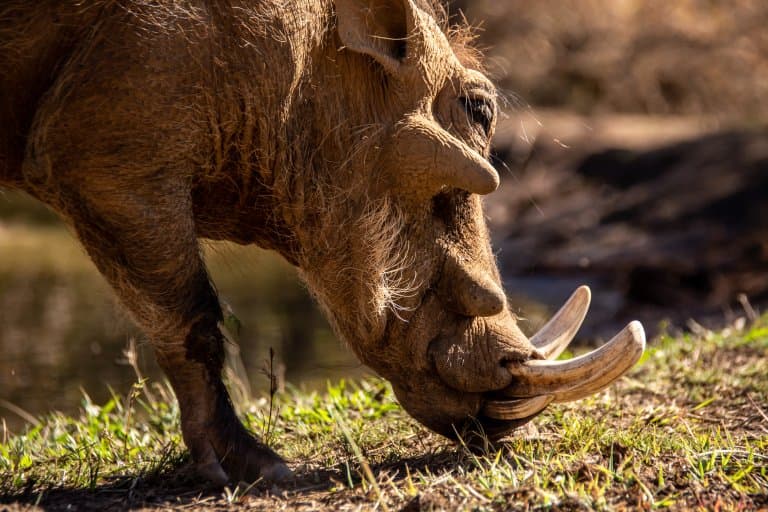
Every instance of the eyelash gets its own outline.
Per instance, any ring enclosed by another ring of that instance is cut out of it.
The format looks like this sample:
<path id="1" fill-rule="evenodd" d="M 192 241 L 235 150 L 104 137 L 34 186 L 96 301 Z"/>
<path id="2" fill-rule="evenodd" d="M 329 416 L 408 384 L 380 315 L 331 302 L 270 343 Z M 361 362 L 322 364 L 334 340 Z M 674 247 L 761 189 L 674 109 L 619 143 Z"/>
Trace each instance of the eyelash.
<path id="1" fill-rule="evenodd" d="M 494 110 L 492 105 L 486 98 L 479 98 L 461 97 L 460 100 L 462 103 L 466 112 L 469 116 L 472 122 L 479 124 L 483 129 L 486 136 L 489 135 L 494 115 Z"/>

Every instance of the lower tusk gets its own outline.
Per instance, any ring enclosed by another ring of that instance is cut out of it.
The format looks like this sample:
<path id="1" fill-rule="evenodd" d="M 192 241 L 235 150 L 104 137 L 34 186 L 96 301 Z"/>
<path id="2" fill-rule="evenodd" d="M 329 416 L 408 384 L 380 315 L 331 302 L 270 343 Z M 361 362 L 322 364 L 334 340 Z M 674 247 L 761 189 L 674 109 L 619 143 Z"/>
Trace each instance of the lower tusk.
<path id="1" fill-rule="evenodd" d="M 572 340 L 583 322 L 591 301 L 591 293 L 588 286 L 579 286 L 566 302 L 550 320 L 529 340 L 545 359 L 554 359 L 559 356 Z"/>
<path id="2" fill-rule="evenodd" d="M 510 397 L 533 397 L 552 393 L 556 402 L 562 402 L 576 400 L 590 395 L 605 387 L 628 371 L 639 359 L 645 349 L 645 335 L 641 324 L 634 320 L 606 344 L 593 351 L 579 357 L 566 361 L 532 360 L 508 368 L 517 381 L 507 391 Z"/>
<path id="3" fill-rule="evenodd" d="M 555 398 L 551 395 L 545 395 L 529 398 L 505 400 L 491 400 L 486 403 L 482 411 L 485 415 L 495 419 L 506 420 L 511 420 L 527 418 L 537 414 L 549 405 Z"/>

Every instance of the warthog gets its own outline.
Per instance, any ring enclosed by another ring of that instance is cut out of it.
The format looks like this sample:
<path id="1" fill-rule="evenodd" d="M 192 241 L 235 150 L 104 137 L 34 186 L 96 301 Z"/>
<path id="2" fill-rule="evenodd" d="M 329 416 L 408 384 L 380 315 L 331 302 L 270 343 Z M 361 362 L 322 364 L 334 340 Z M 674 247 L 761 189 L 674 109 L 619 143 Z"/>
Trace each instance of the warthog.
<path id="1" fill-rule="evenodd" d="M 93 261 L 148 336 L 179 400 L 183 437 L 201 474 L 218 483 L 247 478 L 283 479 L 291 473 L 280 457 L 246 431 L 236 416 L 221 377 L 223 361 L 222 312 L 199 251 L 198 238 L 225 239 L 275 250 L 298 268 L 338 333 L 362 361 L 390 381 L 402 406 L 427 427 L 452 438 L 469 425 L 497 438 L 536 415 L 552 401 L 573 400 L 602 388 L 629 368 L 643 350 L 643 329 L 634 322 L 600 350 L 567 362 L 552 362 L 578 330 L 589 300 L 589 290 L 581 287 L 552 321 L 530 340 L 523 335 L 509 310 L 487 234 L 480 197 L 497 189 L 500 178 L 487 159 L 497 117 L 496 91 L 483 72 L 464 28 L 448 28 L 443 11 L 430 0 L 190 0 L 167 2 L 140 0 L 5 0 L 0 7 L 0 183 L 25 191 L 55 209 L 73 228 Z"/>

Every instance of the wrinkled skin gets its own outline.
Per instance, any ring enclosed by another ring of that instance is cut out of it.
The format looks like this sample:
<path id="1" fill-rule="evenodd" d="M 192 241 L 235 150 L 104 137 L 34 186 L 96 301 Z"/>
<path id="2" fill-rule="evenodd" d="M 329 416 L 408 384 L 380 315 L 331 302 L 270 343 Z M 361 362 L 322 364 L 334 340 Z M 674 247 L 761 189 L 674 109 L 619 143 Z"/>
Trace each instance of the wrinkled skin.
<path id="1" fill-rule="evenodd" d="M 179 399 L 184 439 L 202 474 L 218 483 L 241 478 L 285 479 L 290 473 L 279 457 L 249 434 L 238 421 L 221 380 L 223 358 L 220 307 L 199 252 L 198 238 L 226 239 L 276 250 L 297 267 L 340 335 L 361 360 L 390 381 L 402 406 L 426 426 L 451 438 L 469 425 L 499 437 L 528 418 L 507 422 L 483 417 L 480 410 L 487 394 L 507 387 L 514 381 L 504 365 L 540 357 L 518 329 L 506 303 L 485 227 L 480 196 L 496 189 L 499 177 L 487 161 L 497 110 L 495 91 L 458 31 L 449 37 L 439 23 L 440 12 L 423 0 L 305 0 L 296 3 L 199 0 L 165 6 L 136 1 L 5 2 L 0 13 L 0 123 L 0 184 L 25 191 L 51 206 L 69 222 L 96 265 L 150 339 Z"/>

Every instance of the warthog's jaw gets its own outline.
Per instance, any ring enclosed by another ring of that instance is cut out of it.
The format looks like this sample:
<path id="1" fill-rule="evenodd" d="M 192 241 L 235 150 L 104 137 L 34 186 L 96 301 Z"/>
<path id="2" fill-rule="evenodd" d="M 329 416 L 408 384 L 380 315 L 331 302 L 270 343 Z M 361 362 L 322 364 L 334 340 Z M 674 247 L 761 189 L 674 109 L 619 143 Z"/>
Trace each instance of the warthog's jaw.
<path id="1" fill-rule="evenodd" d="M 481 341 L 467 344 L 466 338 L 454 343 L 438 336 L 430 345 L 429 354 L 442 385 L 434 382 L 434 396 L 416 398 L 395 383 L 395 389 L 404 407 L 423 423 L 441 433 L 453 437 L 469 417 L 475 418 L 490 437 L 498 437 L 542 412 L 550 403 L 574 401 L 588 396 L 606 387 L 624 374 L 638 361 L 644 350 L 645 336 L 640 322 L 632 322 L 606 344 L 582 356 L 568 360 L 554 361 L 573 339 L 585 316 L 590 302 L 590 291 L 585 285 L 576 290 L 566 303 L 541 330 L 528 340 L 524 338 L 510 318 L 507 324 L 515 341 L 503 340 L 495 343 L 494 336 L 505 336 L 490 322 L 489 332 L 469 333 L 481 336 Z M 507 358 L 503 352 L 509 346 L 516 346 L 518 358 Z M 529 356 L 521 359 L 519 347 L 530 346 Z M 477 364 L 482 359 L 489 364 Z"/>

